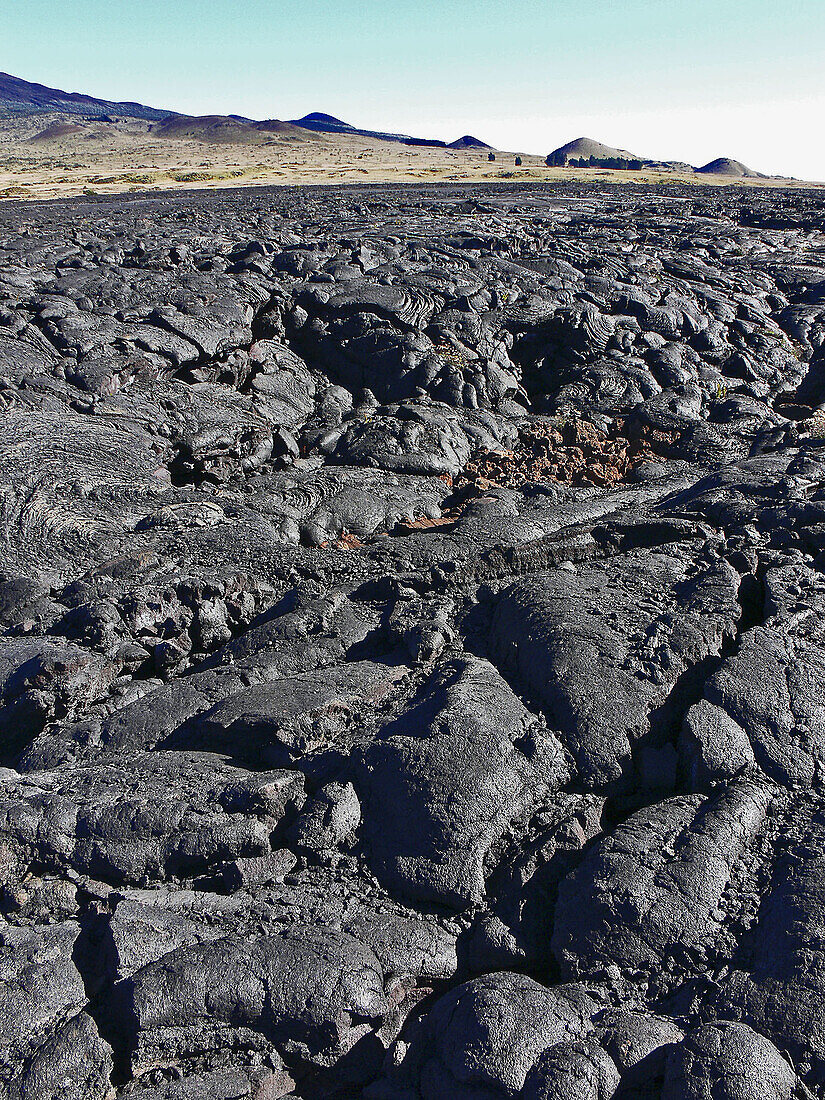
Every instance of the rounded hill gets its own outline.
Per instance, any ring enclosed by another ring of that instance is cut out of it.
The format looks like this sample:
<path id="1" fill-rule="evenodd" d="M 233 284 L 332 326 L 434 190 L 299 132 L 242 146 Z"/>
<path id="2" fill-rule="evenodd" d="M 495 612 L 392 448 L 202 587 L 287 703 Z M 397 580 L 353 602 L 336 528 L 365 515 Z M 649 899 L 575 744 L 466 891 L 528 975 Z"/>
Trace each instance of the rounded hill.
<path id="1" fill-rule="evenodd" d="M 592 157 L 597 160 L 617 159 L 636 160 L 637 156 L 627 150 L 611 147 L 588 137 L 579 137 L 552 151 L 547 158 L 548 165 L 557 166 L 565 166 L 574 160 L 588 160 Z"/>
<path id="2" fill-rule="evenodd" d="M 727 157 L 723 157 L 715 159 L 696 169 L 697 172 L 704 174 L 711 174 L 742 178 L 755 176 L 756 174 L 741 162 Z"/>

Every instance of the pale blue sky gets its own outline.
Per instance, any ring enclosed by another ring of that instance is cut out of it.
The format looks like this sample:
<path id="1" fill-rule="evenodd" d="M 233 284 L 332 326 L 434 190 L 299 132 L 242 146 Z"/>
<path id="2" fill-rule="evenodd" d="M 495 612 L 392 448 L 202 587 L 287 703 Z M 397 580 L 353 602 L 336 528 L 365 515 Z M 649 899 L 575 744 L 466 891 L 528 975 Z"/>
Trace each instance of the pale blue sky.
<path id="1" fill-rule="evenodd" d="M 358 125 L 448 139 L 469 132 L 503 148 L 543 153 L 581 133 L 644 155 L 703 162 L 721 154 L 735 156 L 759 170 L 825 180 L 825 0 L 487 0 L 280 0 L 0 0 L 0 69 L 31 80 L 112 99 L 130 99 L 190 113 L 238 113 L 257 118 L 292 118 L 313 110 L 325 111 Z"/>

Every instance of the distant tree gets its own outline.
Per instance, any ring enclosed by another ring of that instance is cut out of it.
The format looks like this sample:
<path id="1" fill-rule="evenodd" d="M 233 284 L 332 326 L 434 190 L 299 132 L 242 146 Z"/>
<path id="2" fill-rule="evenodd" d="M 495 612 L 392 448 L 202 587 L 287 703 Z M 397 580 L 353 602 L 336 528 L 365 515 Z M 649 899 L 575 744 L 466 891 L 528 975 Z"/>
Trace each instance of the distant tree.
<path id="1" fill-rule="evenodd" d="M 522 159 L 520 156 L 516 156 L 515 159 L 515 166 L 521 166 L 522 164 Z"/>
<path id="2" fill-rule="evenodd" d="M 570 166 L 580 168 L 603 168 L 617 170 L 628 170 L 639 171 L 642 167 L 641 160 L 618 157 L 597 157 L 592 155 L 587 158 L 571 158 L 568 162 Z"/>
<path id="3" fill-rule="evenodd" d="M 491 153 L 488 154 L 488 160 L 489 162 L 493 162 L 497 159 L 496 158 L 495 154 L 491 152 Z"/>

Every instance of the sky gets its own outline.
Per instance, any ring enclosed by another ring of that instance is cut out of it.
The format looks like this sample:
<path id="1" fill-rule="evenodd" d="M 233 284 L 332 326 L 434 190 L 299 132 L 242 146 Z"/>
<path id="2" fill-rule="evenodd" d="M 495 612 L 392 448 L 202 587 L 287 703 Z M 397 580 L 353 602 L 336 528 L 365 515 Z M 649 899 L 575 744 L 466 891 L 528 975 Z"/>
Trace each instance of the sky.
<path id="1" fill-rule="evenodd" d="M 359 126 L 448 140 L 468 132 L 501 149 L 543 154 L 577 136 L 588 136 L 646 157 L 685 160 L 698 166 L 722 154 L 741 160 L 757 171 L 825 181 L 825 0 L 127 0 L 0 0 L 0 69 L 29 80 L 114 100 L 132 100 L 189 114 L 235 113 L 254 118 L 297 118 L 311 111 L 324 111 Z"/>

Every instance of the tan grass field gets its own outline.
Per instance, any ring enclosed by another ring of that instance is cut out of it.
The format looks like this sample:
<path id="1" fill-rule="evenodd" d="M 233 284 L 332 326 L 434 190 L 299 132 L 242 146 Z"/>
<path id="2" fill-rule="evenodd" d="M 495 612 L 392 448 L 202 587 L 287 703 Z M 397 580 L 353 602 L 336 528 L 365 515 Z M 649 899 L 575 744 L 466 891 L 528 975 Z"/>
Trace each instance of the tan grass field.
<path id="1" fill-rule="evenodd" d="M 625 172 L 605 169 L 547 168 L 542 156 L 499 152 L 491 163 L 486 150 L 458 150 L 410 146 L 370 138 L 311 133 L 299 136 L 263 133 L 256 140 L 243 142 L 158 137 L 141 121 L 97 122 L 43 114 L 33 119 L 0 120 L 0 199 L 46 199 L 82 195 L 281 184 L 290 185 L 374 183 L 481 182 L 574 180 L 649 183 L 687 183 L 700 186 L 743 186 L 794 187 L 823 186 L 792 180 L 693 175 L 664 171 Z M 37 136 L 52 125 L 68 132 L 45 137 Z M 516 154 L 522 156 L 522 166 L 515 166 Z"/>

